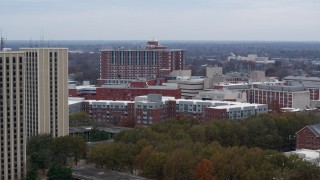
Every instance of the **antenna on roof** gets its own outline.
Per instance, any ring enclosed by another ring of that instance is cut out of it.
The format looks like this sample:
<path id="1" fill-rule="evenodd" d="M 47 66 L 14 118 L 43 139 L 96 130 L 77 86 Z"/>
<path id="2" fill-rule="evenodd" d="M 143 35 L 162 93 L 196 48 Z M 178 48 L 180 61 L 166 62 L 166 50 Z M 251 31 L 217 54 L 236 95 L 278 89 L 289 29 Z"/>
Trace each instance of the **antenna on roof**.
<path id="1" fill-rule="evenodd" d="M 5 44 L 6 38 L 2 36 L 2 30 L 1 28 L 1 33 L 0 38 L 1 36 L 0 43 L 0 51 L 3 51 Z"/>

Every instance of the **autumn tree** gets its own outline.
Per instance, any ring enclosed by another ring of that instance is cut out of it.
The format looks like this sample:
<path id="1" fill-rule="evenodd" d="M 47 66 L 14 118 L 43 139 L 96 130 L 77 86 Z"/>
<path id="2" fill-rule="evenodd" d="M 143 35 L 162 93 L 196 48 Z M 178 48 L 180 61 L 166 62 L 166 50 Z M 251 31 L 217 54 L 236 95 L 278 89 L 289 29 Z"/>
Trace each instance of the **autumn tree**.
<path id="1" fill-rule="evenodd" d="M 212 164 L 210 160 L 206 159 L 202 159 L 197 165 L 195 173 L 195 179 L 198 180 L 213 180 L 214 178 L 212 174 L 213 173 L 212 168 Z"/>
<path id="2" fill-rule="evenodd" d="M 143 168 L 143 164 L 144 166 L 145 162 L 153 152 L 154 151 L 152 146 L 149 145 L 149 146 L 144 147 L 139 154 L 135 156 L 134 161 L 134 166 L 136 169 L 140 169 L 141 171 Z"/>

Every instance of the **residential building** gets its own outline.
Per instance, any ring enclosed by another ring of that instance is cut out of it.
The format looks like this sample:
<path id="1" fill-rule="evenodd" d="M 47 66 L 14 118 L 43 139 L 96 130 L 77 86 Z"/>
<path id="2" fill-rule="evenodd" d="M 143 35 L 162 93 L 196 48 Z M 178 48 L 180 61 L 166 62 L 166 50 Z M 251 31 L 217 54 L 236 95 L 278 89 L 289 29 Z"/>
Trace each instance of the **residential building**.
<path id="1" fill-rule="evenodd" d="M 157 41 L 153 40 L 148 42 L 145 47 L 140 47 L 136 49 L 125 49 L 121 48 L 117 49 L 108 49 L 100 51 L 100 79 L 98 79 L 100 85 L 105 84 L 107 79 L 135 79 L 143 77 L 150 78 L 162 78 L 167 75 L 174 70 L 183 70 L 185 65 L 184 50 L 180 49 L 169 49 L 164 46 L 161 46 Z"/>
<path id="2" fill-rule="evenodd" d="M 19 50 L 25 52 L 25 63 L 26 67 L 25 76 L 26 77 L 25 84 L 25 112 L 26 110 L 25 118 L 27 139 L 38 134 L 49 133 L 54 137 L 69 135 L 68 106 L 68 50 L 65 48 L 22 48 Z"/>
<path id="3" fill-rule="evenodd" d="M 310 125 L 306 126 L 298 131 L 297 133 L 296 131 L 296 149 L 309 149 L 316 150 L 320 149 L 320 124 L 316 124 L 314 125 Z"/>
<path id="4" fill-rule="evenodd" d="M 26 139 L 25 135 L 26 129 L 24 104 L 26 103 L 25 96 L 25 89 L 24 87 L 26 78 L 25 73 L 25 53 L 20 51 L 0 51 L 0 123 L 0 139 L 1 137 L 0 146 L 0 180 L 7 180 L 22 179 L 26 174 Z"/>
<path id="5" fill-rule="evenodd" d="M 169 118 L 178 118 L 185 117 L 185 118 L 198 120 L 201 122 L 219 119 L 239 120 L 250 116 L 268 112 L 268 106 L 265 104 L 253 104 L 236 102 L 226 101 L 200 100 L 190 99 L 176 99 L 173 97 L 168 97 L 157 94 L 147 94 L 149 95 L 135 97 L 134 101 L 123 101 L 101 100 L 85 100 L 83 103 L 83 110 L 88 113 L 99 123 L 115 125 L 128 125 L 145 126 L 160 123 Z M 217 114 L 218 111 L 223 112 L 223 115 Z"/>

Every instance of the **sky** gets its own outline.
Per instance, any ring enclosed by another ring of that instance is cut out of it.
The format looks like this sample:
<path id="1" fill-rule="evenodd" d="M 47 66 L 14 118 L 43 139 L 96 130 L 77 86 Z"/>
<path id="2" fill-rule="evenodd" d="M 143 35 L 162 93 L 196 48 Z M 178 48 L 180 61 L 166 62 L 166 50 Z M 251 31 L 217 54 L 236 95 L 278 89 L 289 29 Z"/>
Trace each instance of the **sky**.
<path id="1" fill-rule="evenodd" d="M 4 36 L 11 40 L 36 40 L 42 38 L 48 40 L 145 40 L 154 38 L 161 40 L 195 40 L 232 41 L 320 41 L 320 0 L 1 0 L 0 7 L 0 27 Z"/>

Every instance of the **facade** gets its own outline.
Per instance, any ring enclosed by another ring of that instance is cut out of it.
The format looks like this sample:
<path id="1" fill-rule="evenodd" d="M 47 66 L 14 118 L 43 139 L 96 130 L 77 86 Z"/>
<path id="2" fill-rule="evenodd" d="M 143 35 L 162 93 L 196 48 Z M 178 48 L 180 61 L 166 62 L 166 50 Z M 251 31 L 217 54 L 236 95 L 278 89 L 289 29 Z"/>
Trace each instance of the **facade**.
<path id="1" fill-rule="evenodd" d="M 76 97 L 69 97 L 68 99 L 68 103 L 69 115 L 76 114 L 74 113 L 82 112 L 82 106 L 84 98 Z"/>
<path id="2" fill-rule="evenodd" d="M 204 79 L 202 78 L 193 77 L 191 78 L 186 79 L 168 80 L 168 84 L 167 82 L 166 85 L 171 86 L 176 86 L 180 88 L 181 90 L 181 98 L 187 99 L 191 99 L 197 96 L 198 93 L 204 90 Z"/>
<path id="3" fill-rule="evenodd" d="M 169 73 L 174 70 L 183 70 L 185 65 L 184 50 L 178 49 L 169 49 L 163 46 L 159 45 L 158 41 L 148 41 L 147 46 L 142 48 L 127 50 L 129 49 L 109 49 L 100 51 L 100 75 L 99 84 L 105 84 L 105 79 L 135 79 L 143 77 L 150 78 L 162 78 Z"/>
<path id="4" fill-rule="evenodd" d="M 69 85 L 69 97 L 83 97 L 87 99 L 96 99 L 96 89 L 98 88 L 91 85 L 85 85 L 87 86 L 82 85 L 84 86 L 74 86 L 70 87 Z"/>
<path id="5" fill-rule="evenodd" d="M 28 138 L 41 133 L 50 133 L 54 137 L 63 136 L 68 135 L 69 126 L 68 115 L 68 52 L 66 48 L 23 48 L 19 49 L 25 53 L 25 59 L 26 69 L 25 73 L 26 79 L 25 83 L 26 87 L 25 92 L 25 109 L 26 113 L 25 117 L 26 127 L 26 134 Z"/>
<path id="6" fill-rule="evenodd" d="M 296 149 L 309 149 L 316 150 L 320 149 L 320 124 L 316 124 L 314 125 L 310 125 L 306 126 L 300 130 L 296 133 Z"/>
<path id="7" fill-rule="evenodd" d="M 136 96 L 140 96 L 148 94 L 160 94 L 164 96 L 172 96 L 176 98 L 181 98 L 181 91 L 178 87 L 164 86 L 159 86 L 152 84 L 148 87 L 148 83 L 144 82 L 138 83 L 140 82 L 132 82 L 128 85 L 125 84 L 121 85 L 105 85 L 102 87 L 82 86 L 78 86 L 75 88 L 69 89 L 69 97 L 83 97 L 89 100 L 112 100 L 133 101 Z"/>
<path id="8" fill-rule="evenodd" d="M 288 85 L 295 86 L 303 87 L 310 91 L 310 100 L 311 100 L 315 101 L 320 100 L 320 78 L 318 77 L 297 76 L 296 76 L 288 76 L 283 78 L 283 81 L 287 83 Z"/>
<path id="9" fill-rule="evenodd" d="M 88 113 L 89 113 L 92 118 L 96 120 L 96 122 L 104 124 L 111 124 L 117 126 L 130 126 L 135 123 L 134 122 L 134 102 L 130 101 L 122 101 L 102 100 L 85 100 L 83 104 L 83 110 Z"/>
<path id="10" fill-rule="evenodd" d="M 250 74 L 252 82 L 264 82 L 266 81 L 265 72 L 266 71 L 252 71 Z"/>
<path id="11" fill-rule="evenodd" d="M 158 124 L 164 121 L 170 117 L 169 110 L 169 100 L 174 100 L 174 98 L 172 97 L 167 97 L 161 98 L 163 97 L 159 94 L 149 94 L 151 95 L 143 96 L 139 96 L 135 98 L 135 115 L 134 120 L 135 118 L 135 124 L 138 126 L 150 125 L 154 124 Z"/>
<path id="12" fill-rule="evenodd" d="M 222 84 L 214 86 L 214 89 L 222 89 L 235 90 L 243 92 L 246 92 L 247 96 L 247 102 L 252 103 L 264 104 L 268 104 L 270 110 L 279 110 L 282 108 L 310 109 L 310 91 L 305 88 L 296 86 L 289 86 L 284 84 L 278 83 L 271 83 L 267 84 L 257 83 L 250 84 L 246 83 L 240 83 L 238 84 Z"/>
<path id="13" fill-rule="evenodd" d="M 25 127 L 25 114 L 24 103 L 26 103 L 25 98 L 25 88 L 24 90 L 25 75 L 24 52 L 8 52 L 0 51 L 0 115 L 0 135 L 1 139 L 0 144 L 0 180 L 22 179 L 26 173 L 26 139 L 24 135 L 26 131 Z"/>
<path id="14" fill-rule="evenodd" d="M 264 104 L 237 104 L 230 106 L 231 105 L 226 105 L 214 107 L 211 107 L 206 109 L 205 118 L 207 121 L 211 119 L 221 119 L 240 120 L 246 118 L 247 118 L 253 115 L 257 115 L 265 113 L 268 113 L 268 105 Z"/>
<path id="15" fill-rule="evenodd" d="M 248 102 L 257 103 L 268 104 L 270 109 L 274 110 L 285 107 L 292 108 L 306 109 L 310 108 L 310 92 L 304 89 L 299 87 L 289 86 L 279 86 L 269 85 L 259 84 L 253 87 L 253 99 Z"/>
<path id="16" fill-rule="evenodd" d="M 214 89 L 212 90 L 207 90 L 200 92 L 199 93 L 196 97 L 196 99 L 209 100 L 227 101 L 245 102 L 247 102 L 247 99 L 246 92 L 237 91 L 231 90 L 220 90 Z"/>
<path id="17" fill-rule="evenodd" d="M 149 94 L 144 96 L 137 96 L 134 101 L 123 101 L 101 100 L 85 100 L 83 103 L 83 110 L 91 115 L 97 122 L 106 124 L 117 125 L 127 125 L 146 126 L 163 122 L 164 121 L 169 118 L 178 118 L 184 117 L 190 119 L 195 119 L 203 122 L 218 119 L 222 119 L 239 120 L 250 116 L 268 112 L 268 106 L 265 104 L 254 104 L 225 101 L 218 101 L 186 99 L 176 99 L 172 97 L 161 96 L 160 94 Z M 220 111 L 225 113 L 223 115 L 216 113 Z"/>

